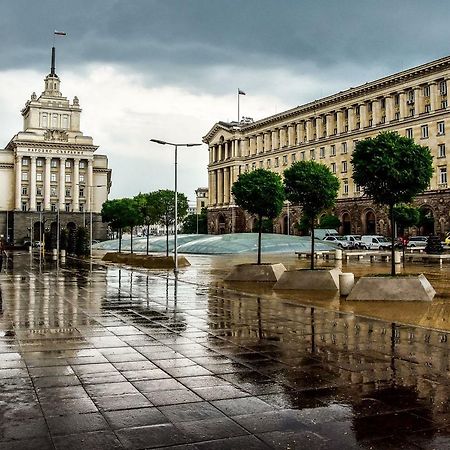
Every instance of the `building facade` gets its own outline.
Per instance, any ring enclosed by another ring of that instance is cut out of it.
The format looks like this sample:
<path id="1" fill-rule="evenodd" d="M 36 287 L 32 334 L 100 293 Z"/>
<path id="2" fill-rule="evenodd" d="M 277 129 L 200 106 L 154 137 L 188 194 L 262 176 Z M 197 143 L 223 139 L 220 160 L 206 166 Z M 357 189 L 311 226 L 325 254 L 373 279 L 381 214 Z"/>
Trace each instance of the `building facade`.
<path id="1" fill-rule="evenodd" d="M 418 232 L 425 234 L 432 233 L 443 234 L 450 230 L 450 191 L 448 187 L 448 160 L 447 153 L 450 149 L 450 111 L 448 103 L 448 84 L 450 77 L 450 56 L 362 85 L 251 123 L 217 122 L 202 140 L 209 145 L 208 183 L 209 191 L 208 227 L 210 233 L 221 233 L 249 231 L 253 228 L 255 218 L 248 215 L 235 205 L 231 192 L 232 185 L 241 173 L 259 168 L 265 168 L 281 174 L 289 165 L 299 160 L 315 160 L 328 166 L 340 181 L 340 188 L 334 213 L 340 218 L 342 224 L 340 232 L 346 234 L 388 234 L 390 225 L 386 211 L 373 205 L 364 195 L 360 187 L 353 183 L 351 159 L 352 151 L 358 141 L 385 131 L 395 131 L 429 147 L 433 155 L 434 174 L 427 191 L 415 199 L 415 204 L 422 209 L 428 221 Z M 285 207 L 275 226 L 275 233 L 295 233 L 294 225 L 301 214 L 294 204 Z"/>
<path id="2" fill-rule="evenodd" d="M 209 198 L 208 189 L 207 187 L 200 187 L 195 190 L 196 202 L 196 209 L 195 214 L 201 214 L 201 213 L 203 209 L 208 207 Z"/>
<path id="3" fill-rule="evenodd" d="M 60 80 L 55 71 L 55 54 L 52 48 L 52 62 L 51 71 L 44 81 L 44 92 L 38 97 L 34 92 L 21 111 L 23 118 L 23 130 L 14 136 L 4 149 L 0 149 L 0 233 L 11 243 L 20 244 L 29 239 L 39 240 L 42 230 L 48 231 L 55 228 L 57 216 L 62 227 L 74 228 L 81 226 L 89 226 L 92 216 L 93 224 L 93 239 L 106 239 L 106 226 L 102 223 L 100 214 L 102 205 L 107 199 L 111 184 L 111 171 L 108 167 L 108 161 L 105 155 L 95 154 L 98 147 L 94 145 L 92 137 L 84 136 L 80 129 L 81 108 L 77 96 L 70 101 L 60 93 Z"/>

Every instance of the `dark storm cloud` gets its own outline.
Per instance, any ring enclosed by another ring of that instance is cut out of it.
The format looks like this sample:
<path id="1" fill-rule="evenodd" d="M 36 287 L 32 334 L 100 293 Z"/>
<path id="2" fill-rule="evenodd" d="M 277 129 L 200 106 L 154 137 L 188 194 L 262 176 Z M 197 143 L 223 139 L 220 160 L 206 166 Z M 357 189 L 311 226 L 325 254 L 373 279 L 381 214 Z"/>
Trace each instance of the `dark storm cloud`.
<path id="1" fill-rule="evenodd" d="M 278 68 L 300 73 L 307 71 L 309 75 L 331 76 L 334 69 L 348 64 L 361 69 L 359 77 L 364 79 L 364 66 L 374 67 L 379 64 L 392 72 L 448 54 L 448 1 L 432 0 L 425 4 L 419 0 L 335 0 L 331 1 L 310 0 L 69 0 L 0 0 L 1 9 L 0 20 L 0 69 L 27 68 L 47 69 L 53 29 L 66 30 L 70 35 L 59 45 L 58 62 L 64 64 L 110 63 L 123 65 L 125 71 L 147 73 L 152 84 L 169 83 L 220 93 L 226 92 L 250 69 L 255 72 Z M 226 75 L 217 77 L 221 70 Z M 373 77 L 368 72 L 367 81 Z"/>

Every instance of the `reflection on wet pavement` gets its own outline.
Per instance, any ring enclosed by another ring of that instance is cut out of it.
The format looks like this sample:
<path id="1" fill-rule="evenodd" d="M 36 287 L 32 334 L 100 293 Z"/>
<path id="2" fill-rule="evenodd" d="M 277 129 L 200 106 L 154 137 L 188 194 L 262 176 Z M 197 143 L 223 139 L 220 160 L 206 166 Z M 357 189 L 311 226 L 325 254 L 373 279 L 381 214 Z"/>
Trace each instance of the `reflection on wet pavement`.
<path id="1" fill-rule="evenodd" d="M 330 298 L 273 294 L 269 288 L 227 285 L 220 281 L 221 265 L 200 258 L 175 281 L 172 274 L 143 272 L 118 268 L 69 262 L 58 269 L 50 261 L 41 266 L 27 255 L 17 254 L 0 276 L 1 301 L 0 334 L 0 449 L 75 449 L 152 448 L 211 449 L 448 448 L 450 444 L 449 403 L 449 346 L 447 332 L 407 325 L 409 303 L 398 310 L 388 305 L 388 321 L 359 316 L 343 310 L 353 308 L 334 296 Z M 438 309 L 418 311 L 422 305 L 412 305 L 414 319 L 447 311 L 442 289 Z M 437 270 L 431 276 L 443 284 L 443 276 Z M 209 270 L 203 270 L 202 261 L 207 262 Z"/>

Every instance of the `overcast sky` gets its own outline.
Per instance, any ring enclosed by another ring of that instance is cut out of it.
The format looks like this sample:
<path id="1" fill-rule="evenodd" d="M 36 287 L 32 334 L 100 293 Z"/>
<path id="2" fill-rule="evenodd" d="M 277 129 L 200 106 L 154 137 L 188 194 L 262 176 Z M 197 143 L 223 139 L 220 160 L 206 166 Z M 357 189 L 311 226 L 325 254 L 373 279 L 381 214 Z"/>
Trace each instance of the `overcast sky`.
<path id="1" fill-rule="evenodd" d="M 98 152 L 108 155 L 113 174 L 112 199 L 163 188 L 173 188 L 173 152 L 168 148 L 149 143 L 150 138 L 182 142 L 199 142 L 216 121 L 237 119 L 236 92 L 238 87 L 248 94 L 241 97 L 241 114 L 258 119 L 362 83 L 450 54 L 449 1 L 442 0 L 205 0 L 0 0 L 0 147 L 4 147 L 22 127 L 20 110 L 33 91 L 39 94 L 43 89 L 43 79 L 49 71 L 53 29 L 65 31 L 69 35 L 57 39 L 57 71 L 62 83 L 62 94 L 70 98 L 77 95 L 83 108 L 81 128 L 84 134 L 93 136 Z M 192 200 L 197 187 L 207 185 L 207 147 L 180 150 L 179 155 L 179 188 Z"/>

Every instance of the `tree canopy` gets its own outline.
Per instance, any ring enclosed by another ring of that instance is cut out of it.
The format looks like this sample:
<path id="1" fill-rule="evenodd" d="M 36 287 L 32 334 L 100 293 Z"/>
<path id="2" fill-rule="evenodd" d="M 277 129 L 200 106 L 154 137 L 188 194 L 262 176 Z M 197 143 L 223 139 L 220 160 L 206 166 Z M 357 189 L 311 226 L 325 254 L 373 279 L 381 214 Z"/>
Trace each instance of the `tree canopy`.
<path id="1" fill-rule="evenodd" d="M 353 168 L 353 179 L 375 203 L 388 206 L 391 223 L 391 239 L 392 243 L 391 268 L 391 274 L 395 276 L 394 250 L 395 228 L 394 205 L 402 203 L 409 203 L 418 194 L 427 189 L 433 172 L 432 163 L 432 156 L 429 148 L 415 143 L 413 139 L 402 136 L 395 132 L 383 132 L 373 138 L 368 138 L 358 142 L 353 153 L 351 161 Z"/>
<path id="2" fill-rule="evenodd" d="M 233 185 L 232 192 L 237 205 L 241 207 L 248 212 L 257 216 L 258 220 L 258 250 L 257 263 L 261 265 L 261 239 L 263 222 L 262 218 L 272 219 L 276 218 L 280 213 L 282 209 L 285 196 L 282 180 L 278 174 L 264 169 L 259 169 L 241 174 L 238 179 Z"/>
<path id="3" fill-rule="evenodd" d="M 410 227 L 419 225 L 420 216 L 420 212 L 419 208 L 410 205 L 402 204 L 394 206 L 394 220 L 397 224 L 401 232 L 403 232 L 405 228 L 409 228 Z"/>
<path id="4" fill-rule="evenodd" d="M 333 175 L 328 167 L 312 160 L 308 161 L 300 161 L 295 163 L 290 167 L 284 171 L 284 180 L 286 192 L 288 200 L 295 204 L 299 204 L 302 208 L 303 215 L 310 218 L 311 240 L 311 269 L 314 269 L 314 226 L 316 218 L 321 212 L 334 206 L 336 200 L 339 187 L 339 180 Z"/>

